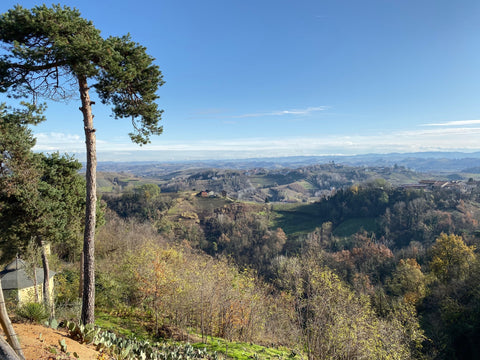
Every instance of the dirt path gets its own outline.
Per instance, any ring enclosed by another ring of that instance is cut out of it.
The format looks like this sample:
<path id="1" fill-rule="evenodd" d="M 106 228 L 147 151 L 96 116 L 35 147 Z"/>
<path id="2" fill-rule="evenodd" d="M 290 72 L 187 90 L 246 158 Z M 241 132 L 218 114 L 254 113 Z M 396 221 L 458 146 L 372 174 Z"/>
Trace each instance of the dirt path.
<path id="1" fill-rule="evenodd" d="M 58 360 L 77 359 L 72 355 L 75 351 L 78 355 L 78 359 L 83 360 L 95 360 L 99 358 L 99 352 L 95 351 L 94 347 L 81 344 L 67 337 L 66 331 L 62 329 L 56 330 L 39 325 L 15 323 L 13 326 L 19 338 L 26 360 Z M 67 346 L 67 352 L 71 354 L 62 353 L 59 341 L 65 339 Z"/>

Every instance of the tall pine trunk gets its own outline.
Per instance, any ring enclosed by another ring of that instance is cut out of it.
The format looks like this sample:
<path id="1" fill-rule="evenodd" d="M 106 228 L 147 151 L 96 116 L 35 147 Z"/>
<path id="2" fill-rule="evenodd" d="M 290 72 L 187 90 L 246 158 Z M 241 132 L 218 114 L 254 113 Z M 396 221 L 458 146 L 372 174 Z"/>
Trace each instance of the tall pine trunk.
<path id="1" fill-rule="evenodd" d="M 95 130 L 93 127 L 93 118 L 91 106 L 92 105 L 89 94 L 89 90 L 86 76 L 78 76 L 80 96 L 82 105 L 80 109 L 83 114 L 84 127 L 86 144 L 86 158 L 87 162 L 86 171 L 86 211 L 85 220 L 84 243 L 83 249 L 84 263 L 83 272 L 84 280 L 82 302 L 82 309 L 81 320 L 83 324 L 94 323 L 95 289 L 95 277 L 94 248 L 96 217 L 96 144 Z"/>

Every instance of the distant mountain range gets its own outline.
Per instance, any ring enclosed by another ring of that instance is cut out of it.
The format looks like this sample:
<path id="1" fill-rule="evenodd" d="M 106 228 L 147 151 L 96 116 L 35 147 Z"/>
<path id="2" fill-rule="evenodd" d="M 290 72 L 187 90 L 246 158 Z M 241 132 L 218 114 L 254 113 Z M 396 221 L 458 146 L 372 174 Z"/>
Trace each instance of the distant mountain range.
<path id="1" fill-rule="evenodd" d="M 240 169 L 263 168 L 269 169 L 282 168 L 295 168 L 317 164 L 334 163 L 353 166 L 384 166 L 389 167 L 397 165 L 419 172 L 434 173 L 454 173 L 458 172 L 465 173 L 480 174 L 480 152 L 469 153 L 455 152 L 418 152 L 412 153 L 369 154 L 352 156 L 301 156 L 266 158 L 258 158 L 223 160 L 174 161 L 168 162 L 153 161 L 137 162 L 99 162 L 98 171 L 127 171 L 131 169 L 153 168 L 162 169 L 167 172 L 188 169 L 214 168 L 221 169 Z"/>

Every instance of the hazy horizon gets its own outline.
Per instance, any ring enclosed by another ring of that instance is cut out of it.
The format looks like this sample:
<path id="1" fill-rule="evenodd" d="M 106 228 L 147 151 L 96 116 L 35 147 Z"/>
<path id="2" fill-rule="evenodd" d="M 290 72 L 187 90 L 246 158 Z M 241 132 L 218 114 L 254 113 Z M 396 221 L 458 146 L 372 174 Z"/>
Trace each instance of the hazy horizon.
<path id="1" fill-rule="evenodd" d="M 145 150 L 138 154 L 131 153 L 127 151 L 104 152 L 99 155 L 97 159 L 98 163 L 105 162 L 116 162 L 120 163 L 125 162 L 153 162 L 201 162 L 256 161 L 286 161 L 290 159 L 313 158 L 318 158 L 322 160 L 330 161 L 329 159 L 341 161 L 343 159 L 351 160 L 356 158 L 360 159 L 369 158 L 402 159 L 406 159 L 410 157 L 419 158 L 432 158 L 436 159 L 445 158 L 460 158 L 464 159 L 469 158 L 480 158 L 480 151 L 471 152 L 449 151 L 400 152 L 380 153 L 346 154 L 337 154 L 300 155 L 250 154 L 251 156 L 242 152 L 237 154 L 227 153 L 220 157 L 214 154 L 204 153 L 199 153 L 195 156 L 183 154 L 179 152 L 166 153 L 162 152 Z M 86 161 L 84 152 L 80 153 L 71 152 L 66 154 L 73 156 L 82 163 Z M 66 153 L 59 151 L 62 154 Z"/>
<path id="2" fill-rule="evenodd" d="M 197 1 L 117 1 L 113 12 L 109 2 L 64 0 L 62 4 L 78 8 L 84 18 L 92 21 L 104 37 L 131 34 L 133 40 L 146 47 L 162 71 L 166 82 L 159 90 L 159 107 L 165 110 L 163 118 L 164 134 L 152 138 L 152 143 L 141 148 L 131 143 L 127 134 L 133 130 L 129 119 L 113 120 L 108 106 L 100 104 L 93 91 L 95 123 L 99 161 L 124 161 L 157 158 L 161 160 L 216 159 L 264 156 L 315 156 L 320 155 L 439 151 L 480 151 L 480 111 L 478 97 L 480 90 L 480 50 L 478 44 L 480 1 L 468 0 L 457 3 L 449 2 L 404 0 L 399 2 L 342 0 L 321 2 L 312 0 L 297 2 L 282 0 L 227 2 L 217 0 Z M 78 101 L 73 99 L 67 103 L 48 102 L 47 121 L 34 128 L 38 151 L 55 151 L 82 154 L 84 150 L 83 124 Z M 16 5 L 19 0 L 5 0 L 0 3 L 0 11 L 4 12 Z M 38 4 L 37 0 L 24 0 L 22 6 L 29 8 Z M 11 102 L 3 93 L 1 101 Z"/>

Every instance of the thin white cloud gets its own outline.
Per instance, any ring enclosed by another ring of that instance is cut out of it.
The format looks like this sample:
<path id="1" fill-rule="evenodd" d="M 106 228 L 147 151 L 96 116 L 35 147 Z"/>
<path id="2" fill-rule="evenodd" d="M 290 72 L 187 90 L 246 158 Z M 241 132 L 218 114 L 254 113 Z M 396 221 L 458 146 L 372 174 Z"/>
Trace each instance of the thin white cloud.
<path id="1" fill-rule="evenodd" d="M 457 127 L 453 128 L 447 127 L 449 128 L 441 128 L 430 130 L 423 130 L 401 131 L 397 133 L 400 135 L 411 136 L 438 136 L 461 135 L 467 135 L 480 134 L 480 127 Z"/>
<path id="2" fill-rule="evenodd" d="M 126 138 L 122 141 L 97 141 L 98 161 L 168 160 L 209 159 L 229 159 L 236 158 L 323 155 L 341 154 L 347 155 L 374 153 L 438 151 L 480 151 L 480 127 L 447 127 L 431 129 L 419 129 L 386 133 L 381 132 L 364 135 L 313 135 L 301 137 L 257 138 L 243 138 L 216 140 L 188 140 L 170 141 L 153 139 L 151 144 L 142 148 L 133 144 Z M 73 153 L 83 159 L 85 151 L 83 136 L 55 133 L 36 134 L 38 140 L 35 150 L 49 152 L 55 151 Z"/>
<path id="3" fill-rule="evenodd" d="M 441 123 L 436 123 L 422 124 L 422 126 L 460 126 L 471 125 L 480 124 L 480 120 L 461 120 L 457 121 L 452 121 Z"/>
<path id="4" fill-rule="evenodd" d="M 320 106 L 318 107 L 310 107 L 303 109 L 298 109 L 284 110 L 274 111 L 262 113 L 250 113 L 233 116 L 231 117 L 236 118 L 247 118 L 252 117 L 273 116 L 296 115 L 309 115 L 314 112 L 323 111 L 327 109 L 329 107 L 325 106 Z"/>
<path id="5" fill-rule="evenodd" d="M 37 140 L 36 145 L 34 149 L 38 151 L 50 152 L 54 151 L 67 152 L 76 152 L 84 150 L 85 146 L 85 141 L 83 137 L 79 135 L 73 134 L 68 134 L 53 132 L 49 133 L 36 133 L 35 136 Z"/>
<path id="6" fill-rule="evenodd" d="M 326 154 L 337 154 L 341 153 L 348 154 L 422 151 L 458 151 L 463 150 L 467 151 L 480 150 L 478 139 L 480 132 L 480 128 L 470 129 L 446 129 L 407 131 L 395 132 L 387 134 L 381 133 L 366 135 L 346 136 L 342 135 L 297 137 L 272 138 L 247 138 L 216 140 L 204 140 L 176 142 L 161 142 L 137 149 L 139 153 L 152 151 L 165 152 L 187 152 L 199 154 L 203 152 L 216 153 L 222 157 L 230 157 L 235 154 L 254 154 L 255 157 L 272 156 L 311 155 Z"/>

